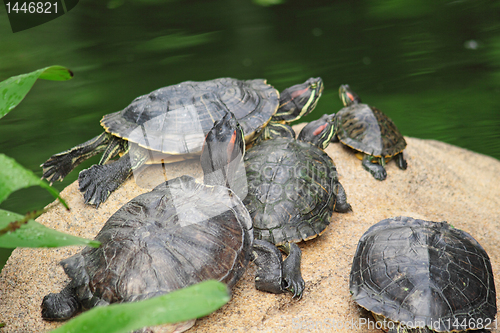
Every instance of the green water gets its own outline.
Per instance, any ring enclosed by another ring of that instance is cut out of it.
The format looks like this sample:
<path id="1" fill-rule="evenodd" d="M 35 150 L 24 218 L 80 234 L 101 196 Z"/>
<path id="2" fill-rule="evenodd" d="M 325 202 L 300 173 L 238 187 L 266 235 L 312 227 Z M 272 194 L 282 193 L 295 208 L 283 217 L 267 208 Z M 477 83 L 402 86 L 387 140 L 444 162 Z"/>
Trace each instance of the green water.
<path id="1" fill-rule="evenodd" d="M 102 115 L 122 109 L 136 97 L 158 88 L 187 80 L 204 80 L 227 76 L 244 79 L 265 78 L 280 90 L 313 76 L 322 76 L 326 89 L 315 111 L 305 120 L 312 120 L 325 113 L 335 112 L 342 107 L 336 91 L 340 84 L 349 83 L 365 102 L 376 106 L 392 118 L 405 136 L 440 140 L 500 159 L 500 2 L 478 0 L 446 1 L 427 0 L 387 1 L 285 1 L 278 5 L 266 6 L 248 0 L 178 1 L 144 0 L 85 0 L 60 18 L 40 26 L 12 34 L 4 7 L 0 5 L 0 80 L 51 65 L 64 65 L 75 72 L 74 80 L 66 82 L 39 81 L 21 104 L 12 112 L 0 120 L 0 152 L 9 155 L 41 176 L 40 164 L 50 156 L 89 139 L 102 131 L 99 122 Z M 41 207 L 53 199 L 42 189 L 33 188 L 12 194 L 0 207 L 20 212 Z M 98 161 L 96 156 L 54 186 L 60 190 L 76 179 L 79 171 Z"/>

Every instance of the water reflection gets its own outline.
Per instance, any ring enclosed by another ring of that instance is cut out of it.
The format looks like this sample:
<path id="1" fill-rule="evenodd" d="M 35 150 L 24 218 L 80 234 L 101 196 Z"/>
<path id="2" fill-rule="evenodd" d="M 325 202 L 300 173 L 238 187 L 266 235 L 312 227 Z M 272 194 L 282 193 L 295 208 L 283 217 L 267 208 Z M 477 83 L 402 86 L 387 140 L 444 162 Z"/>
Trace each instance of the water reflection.
<path id="1" fill-rule="evenodd" d="M 309 1 L 289 0 L 273 6 L 276 1 L 259 0 L 169 1 L 154 0 L 140 1 L 111 0 L 106 2 L 83 0 L 69 13 L 44 25 L 15 34 L 11 33 L 4 7 L 0 8 L 0 59 L 0 79 L 56 64 L 72 68 L 76 78 L 67 82 L 39 82 L 18 108 L 0 121 L 0 150 L 41 175 L 39 164 L 54 153 L 62 151 L 98 134 L 102 129 L 98 123 L 102 115 L 122 109 L 136 97 L 161 87 L 189 80 L 204 80 L 228 76 L 242 79 L 265 78 L 279 90 L 310 77 L 321 76 L 325 83 L 325 92 L 315 112 L 305 119 L 310 121 L 325 113 L 337 112 L 342 106 L 336 92 L 340 84 L 348 83 L 363 96 L 364 101 L 379 108 L 394 120 L 404 135 L 441 140 L 500 158 L 500 23 L 498 19 L 499 3 L 483 0 L 439 1 L 417 0 L 405 1 Z M 40 208 L 38 196 L 46 203 L 52 199 L 37 192 L 36 198 L 22 193 L 19 197 L 33 202 L 33 208 Z M 55 187 L 60 189 L 76 179 L 76 172 Z M 15 193 L 14 198 L 1 207 L 17 210 Z M 80 170 L 96 162 L 92 160 L 80 166 Z"/>

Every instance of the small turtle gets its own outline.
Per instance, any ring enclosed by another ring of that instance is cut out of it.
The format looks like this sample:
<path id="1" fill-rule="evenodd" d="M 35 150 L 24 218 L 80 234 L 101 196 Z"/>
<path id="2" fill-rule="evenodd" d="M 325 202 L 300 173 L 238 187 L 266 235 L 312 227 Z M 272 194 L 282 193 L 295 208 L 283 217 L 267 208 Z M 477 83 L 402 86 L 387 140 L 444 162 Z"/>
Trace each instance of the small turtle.
<path id="1" fill-rule="evenodd" d="M 150 192 L 138 196 L 127 203 L 110 217 L 95 239 L 101 242 L 100 248 L 87 247 L 77 254 L 60 262 L 71 281 L 60 293 L 52 293 L 44 297 L 42 304 L 42 317 L 47 320 L 66 320 L 81 310 L 112 303 L 130 302 L 153 297 L 209 279 L 217 279 L 232 287 L 241 277 L 249 261 L 253 260 L 258 268 L 255 282 L 257 289 L 279 293 L 284 292 L 282 278 L 282 256 L 274 245 L 253 238 L 251 217 L 239 197 L 228 186 L 239 164 L 243 164 L 244 142 L 243 134 L 233 115 L 229 114 L 216 123 L 208 134 L 201 158 L 201 162 L 204 173 L 204 185 L 189 176 L 184 176 L 162 183 Z"/>
<path id="2" fill-rule="evenodd" d="M 383 220 L 369 228 L 360 239 L 355 253 L 350 276 L 350 288 L 354 301 L 372 313 L 378 322 L 378 326 L 391 333 L 400 333 L 461 332 L 468 331 L 487 332 L 486 328 L 493 326 L 497 310 L 494 279 L 489 257 L 483 248 L 471 235 L 444 222 L 433 222 L 402 216 Z"/>
<path id="3" fill-rule="evenodd" d="M 302 278 L 300 269 L 301 251 L 295 243 L 312 239 L 321 234 L 330 223 L 334 210 L 338 212 L 348 212 L 352 207 L 347 203 L 346 194 L 339 180 L 334 162 L 323 150 L 329 143 L 333 134 L 333 118 L 325 115 L 320 119 L 310 123 L 304 127 L 296 140 L 292 129 L 286 125 L 270 125 L 271 132 L 281 135 L 288 134 L 285 138 L 272 138 L 250 148 L 245 156 L 245 166 L 247 174 L 248 192 L 244 202 L 253 220 L 254 237 L 275 244 L 288 255 L 283 264 L 283 273 L 287 288 L 294 293 L 294 297 L 301 297 L 305 284 Z"/>
<path id="4" fill-rule="evenodd" d="M 98 164 L 80 172 L 79 177 L 79 190 L 84 193 L 85 203 L 98 206 L 136 170 L 145 163 L 167 163 L 195 157 L 200 154 L 206 133 L 212 128 L 215 121 L 220 119 L 229 111 L 234 113 L 244 130 L 246 143 L 251 142 L 268 122 L 292 122 L 307 114 L 313 110 L 323 90 L 322 78 L 311 78 L 302 84 L 295 85 L 283 91 L 281 97 L 278 91 L 261 79 L 243 81 L 230 78 L 221 78 L 213 80 L 200 82 L 189 81 L 159 89 L 137 98 L 123 110 L 105 115 L 100 122 L 106 131 L 94 138 L 69 150 L 54 155 L 41 165 L 44 177 L 52 184 L 55 180 L 61 180 L 81 162 L 101 152 L 103 156 Z M 121 156 L 115 163 L 104 164 L 119 154 Z"/>
<path id="5" fill-rule="evenodd" d="M 335 116 L 335 135 L 334 140 L 340 140 L 343 144 L 352 148 L 360 152 L 357 156 L 362 160 L 362 166 L 373 175 L 376 180 L 386 180 L 387 174 L 384 167 L 386 162 L 392 158 L 395 158 L 398 167 L 404 171 L 407 167 L 407 163 L 403 155 L 403 151 L 406 146 L 406 142 L 404 138 L 401 134 L 392 120 L 376 108 L 365 104 L 361 104 L 361 100 L 357 94 L 352 91 L 349 85 L 341 85 L 339 91 L 340 97 L 345 107 L 340 110 Z"/>

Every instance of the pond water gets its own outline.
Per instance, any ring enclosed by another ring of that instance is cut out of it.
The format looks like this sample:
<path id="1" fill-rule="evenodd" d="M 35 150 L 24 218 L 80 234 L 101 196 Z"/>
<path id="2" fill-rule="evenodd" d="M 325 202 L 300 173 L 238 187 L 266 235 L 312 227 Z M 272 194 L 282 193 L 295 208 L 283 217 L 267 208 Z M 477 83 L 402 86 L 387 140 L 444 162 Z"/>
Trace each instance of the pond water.
<path id="1" fill-rule="evenodd" d="M 102 131 L 99 122 L 101 115 L 123 109 L 136 97 L 161 87 L 189 80 L 205 80 L 227 76 L 243 79 L 263 78 L 280 90 L 311 77 L 322 76 L 326 89 L 315 111 L 304 120 L 309 121 L 339 110 L 342 106 L 337 93 L 339 85 L 347 83 L 368 103 L 376 106 L 392 118 L 405 136 L 440 140 L 500 159 L 500 2 L 481 0 L 437 1 L 433 0 L 385 1 L 213 0 L 84 0 L 65 15 L 43 25 L 13 34 L 4 7 L 0 6 L 0 80 L 51 65 L 64 65 L 76 74 L 72 80 L 65 82 L 39 81 L 21 104 L 12 112 L 0 120 L 0 152 L 12 157 L 41 176 L 40 164 L 53 154 L 90 139 Z M 43 189 L 32 188 L 12 194 L 0 207 L 19 212 L 39 208 L 53 200 Z M 98 156 L 81 165 L 63 181 L 54 185 L 60 190 L 76 179 L 79 171 L 98 161 Z"/>

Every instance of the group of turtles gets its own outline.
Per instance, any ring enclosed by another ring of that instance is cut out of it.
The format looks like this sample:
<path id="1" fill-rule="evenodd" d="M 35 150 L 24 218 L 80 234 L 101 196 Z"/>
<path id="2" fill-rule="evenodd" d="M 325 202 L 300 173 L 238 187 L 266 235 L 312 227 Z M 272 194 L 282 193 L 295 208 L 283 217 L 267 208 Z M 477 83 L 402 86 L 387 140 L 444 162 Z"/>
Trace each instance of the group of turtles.
<path id="1" fill-rule="evenodd" d="M 407 143 L 392 121 L 378 109 L 361 103 L 359 98 L 346 84 L 340 87 L 339 93 L 345 107 L 335 114 L 327 115 L 307 124 L 297 136 L 289 124 L 312 112 L 324 89 L 321 78 L 313 78 L 279 92 L 263 80 L 241 80 L 222 78 L 202 82 L 189 81 L 159 89 L 136 99 L 124 110 L 103 116 L 101 123 L 105 131 L 96 137 L 67 151 L 52 156 L 43 165 L 43 177 L 50 182 L 61 180 L 83 160 L 102 152 L 100 163 L 80 172 L 78 179 L 85 203 L 98 206 L 136 170 L 145 163 L 166 163 L 199 156 L 204 176 L 203 184 L 187 175 L 161 183 L 150 192 L 137 196 L 113 214 L 95 238 L 102 243 L 98 249 L 88 247 L 60 263 L 71 281 L 61 292 L 47 295 L 42 302 L 42 318 L 49 320 L 66 320 L 82 309 L 118 302 L 129 302 L 156 296 L 208 279 L 217 279 L 232 287 L 242 275 L 249 261 L 257 265 L 255 284 L 257 289 L 274 293 L 292 292 L 294 299 L 302 296 L 305 284 L 300 271 L 301 251 L 296 243 L 318 237 L 330 223 L 334 211 L 343 213 L 352 211 L 334 163 L 324 150 L 330 142 L 339 141 L 356 151 L 363 167 L 379 180 L 386 179 L 385 163 L 393 158 L 401 169 L 408 167 L 402 153 Z M 441 224 L 401 217 L 381 222 L 369 230 L 360 240 L 351 271 L 351 291 L 355 300 L 377 316 L 383 316 L 400 323 L 421 317 L 422 309 L 427 309 L 425 320 L 452 318 L 495 318 L 496 299 L 489 259 L 483 249 L 467 234 Z M 490 279 L 487 283 L 461 286 L 464 281 L 446 267 L 438 279 L 427 285 L 429 271 L 424 267 L 459 266 L 458 261 L 469 261 L 471 266 L 460 271 L 473 275 L 479 282 L 484 275 Z M 408 244 L 393 243 L 392 263 L 384 251 L 395 238 L 408 236 Z M 417 269 L 422 274 L 412 274 L 413 280 L 404 280 L 401 274 Z M 441 246 L 437 256 L 430 254 L 432 241 Z M 423 229 L 417 243 L 414 223 Z M 398 225 L 390 234 L 384 233 L 387 225 Z M 459 291 L 466 302 L 458 301 L 453 294 Z M 403 246 L 413 246 L 421 247 L 414 253 Z M 453 330 L 443 324 L 436 331 Z M 450 248 L 457 249 L 459 255 L 449 255 Z M 404 250 L 408 260 L 397 259 Z M 477 264 L 468 257 L 472 252 L 476 256 Z M 391 332 L 403 332 L 401 324 Z M 457 233 L 450 241 L 448 233 Z M 434 295 L 441 295 L 439 304 Z M 383 234 L 369 236 L 369 232 Z M 117 156 L 117 161 L 106 163 Z"/>

